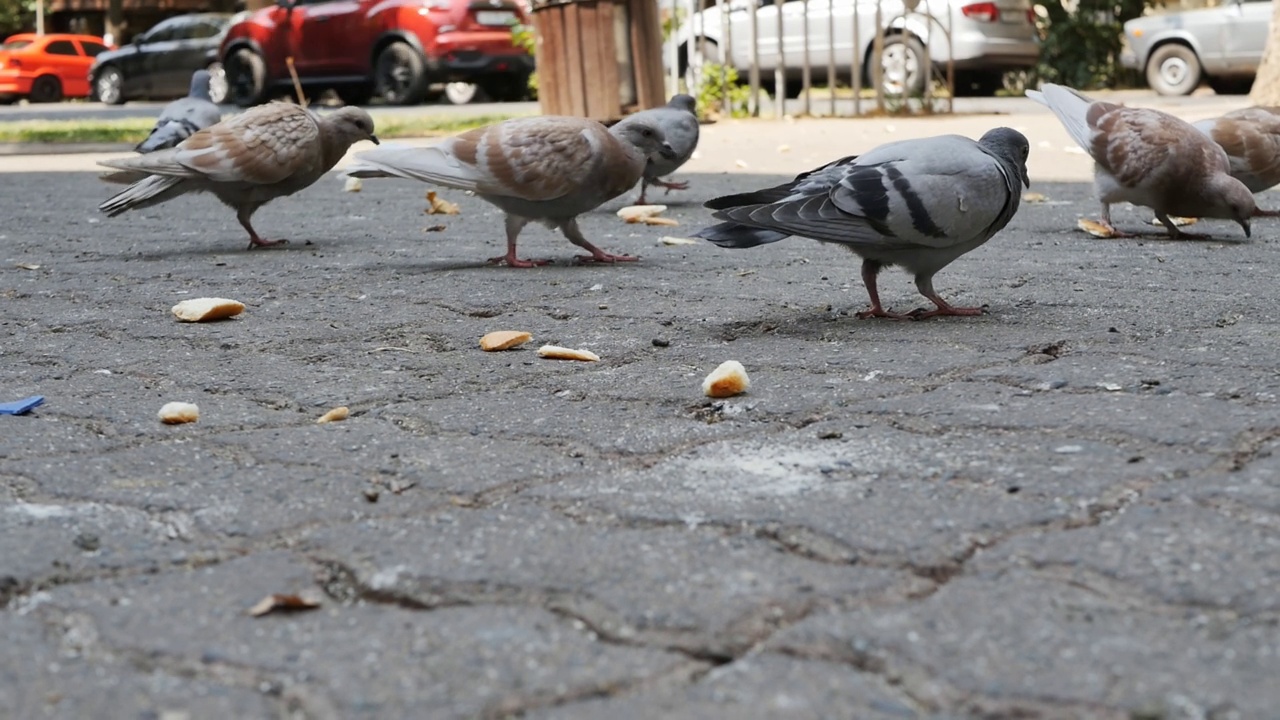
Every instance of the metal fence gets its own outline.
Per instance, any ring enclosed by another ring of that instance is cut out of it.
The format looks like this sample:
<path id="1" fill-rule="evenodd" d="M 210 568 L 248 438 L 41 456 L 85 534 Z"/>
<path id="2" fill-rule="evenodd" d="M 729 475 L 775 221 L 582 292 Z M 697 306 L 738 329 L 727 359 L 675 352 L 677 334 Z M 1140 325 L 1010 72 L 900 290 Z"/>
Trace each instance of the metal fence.
<path id="1" fill-rule="evenodd" d="M 727 104 L 735 96 L 733 76 L 746 73 L 745 110 L 754 117 L 763 113 L 768 103 L 774 115 L 861 115 L 869 111 L 911 113 L 952 112 L 955 78 L 952 49 L 953 5 L 947 0 L 678 0 L 658 0 L 663 21 L 664 61 L 669 91 L 718 96 Z"/>

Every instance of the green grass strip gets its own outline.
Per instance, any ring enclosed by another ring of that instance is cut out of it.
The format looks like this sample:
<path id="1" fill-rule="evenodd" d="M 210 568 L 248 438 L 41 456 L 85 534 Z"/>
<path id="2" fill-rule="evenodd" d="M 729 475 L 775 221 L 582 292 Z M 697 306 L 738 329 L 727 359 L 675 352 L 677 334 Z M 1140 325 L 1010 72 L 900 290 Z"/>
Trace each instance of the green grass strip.
<path id="1" fill-rule="evenodd" d="M 155 122 L 144 117 L 108 120 L 75 119 L 71 120 L 25 120 L 0 123 L 0 143 L 136 143 L 145 138 Z M 375 111 L 371 113 L 375 122 L 376 134 L 383 139 L 447 135 L 509 119 L 515 115 L 423 115 L 419 116 L 398 114 L 383 115 Z"/>

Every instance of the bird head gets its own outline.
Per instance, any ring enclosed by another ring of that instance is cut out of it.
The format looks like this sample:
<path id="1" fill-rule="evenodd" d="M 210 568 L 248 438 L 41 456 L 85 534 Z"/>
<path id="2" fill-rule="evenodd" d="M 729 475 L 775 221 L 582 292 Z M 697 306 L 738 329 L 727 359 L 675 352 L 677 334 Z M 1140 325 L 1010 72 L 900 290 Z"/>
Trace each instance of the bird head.
<path id="1" fill-rule="evenodd" d="M 1212 179 L 1204 197 L 1216 199 L 1214 212 L 1206 215 L 1232 220 L 1241 226 L 1247 238 L 1251 236 L 1251 218 L 1256 214 L 1257 208 L 1254 196 L 1245 185 L 1224 172 Z"/>
<path id="2" fill-rule="evenodd" d="M 349 145 L 361 140 L 369 140 L 376 145 L 380 142 L 374 134 L 374 122 L 370 115 L 362 109 L 354 106 L 346 106 L 335 111 L 326 118 L 343 138 L 347 140 Z"/>
<path id="3" fill-rule="evenodd" d="M 683 110 L 696 115 L 696 99 L 690 95 L 684 94 L 677 94 L 670 99 L 667 107 Z"/>
<path id="4" fill-rule="evenodd" d="M 668 159 L 676 159 L 676 153 L 667 141 L 663 132 L 657 125 L 644 121 L 633 121 L 629 122 L 625 120 L 610 129 L 623 139 L 636 147 L 647 157 L 658 155 Z"/>
<path id="5" fill-rule="evenodd" d="M 979 143 L 992 154 L 1015 168 L 1018 176 L 1024 186 L 1030 188 L 1030 182 L 1026 164 L 1029 157 L 1029 142 L 1023 134 L 1013 129 L 1006 127 L 998 127 L 987 132 L 979 139 Z"/>

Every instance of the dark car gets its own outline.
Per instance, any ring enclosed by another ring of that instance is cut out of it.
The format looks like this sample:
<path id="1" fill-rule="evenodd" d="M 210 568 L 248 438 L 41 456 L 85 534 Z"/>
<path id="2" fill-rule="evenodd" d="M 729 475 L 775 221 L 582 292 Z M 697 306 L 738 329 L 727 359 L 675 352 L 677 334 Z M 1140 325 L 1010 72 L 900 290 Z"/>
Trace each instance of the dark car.
<path id="1" fill-rule="evenodd" d="M 333 88 L 346 104 L 363 104 L 376 97 L 392 105 L 413 105 L 425 100 L 433 84 L 462 82 L 478 84 L 494 100 L 521 99 L 526 93 L 535 58 L 513 43 L 512 25 L 531 23 L 526 9 L 516 0 L 277 0 L 275 5 L 255 11 L 229 29 L 220 51 L 229 85 L 229 99 L 241 106 L 255 105 L 291 88 L 290 58 L 302 86 L 313 92 Z"/>
<path id="2" fill-rule="evenodd" d="M 201 13 L 177 16 L 164 20 L 138 36 L 121 48 L 100 54 L 90 69 L 89 80 L 93 98 L 108 104 L 119 104 L 132 99 L 170 99 L 185 96 L 188 92 L 192 73 L 199 69 L 208 69 L 213 76 L 209 93 L 216 104 L 226 98 L 226 81 L 217 54 L 222 38 L 235 16 L 228 13 Z"/>

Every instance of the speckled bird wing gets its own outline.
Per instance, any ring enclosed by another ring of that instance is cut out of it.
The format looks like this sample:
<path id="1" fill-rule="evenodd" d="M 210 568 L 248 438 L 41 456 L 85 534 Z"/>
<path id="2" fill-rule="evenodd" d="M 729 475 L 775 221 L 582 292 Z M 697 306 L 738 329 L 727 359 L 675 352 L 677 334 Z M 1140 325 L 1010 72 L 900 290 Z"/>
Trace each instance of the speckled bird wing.
<path id="1" fill-rule="evenodd" d="M 1165 113 L 1143 108 L 1128 108 L 1102 103 L 1096 103 L 1089 108 L 1086 119 L 1093 132 L 1088 150 L 1100 167 L 1114 177 L 1122 186 L 1132 188 L 1142 185 L 1155 186 L 1176 182 L 1192 182 L 1215 169 L 1228 170 L 1228 161 L 1224 151 L 1189 124 Z"/>
<path id="2" fill-rule="evenodd" d="M 1231 168 L 1231 174 L 1241 180 L 1255 193 L 1280 184 L 1280 108 L 1270 107 L 1252 107 L 1231 112 L 1213 122 L 1209 131 L 1210 137 L 1227 152 Z"/>
<path id="3" fill-rule="evenodd" d="M 120 169 L 145 171 L 152 174 L 187 177 L 203 177 L 215 182 L 240 182 L 258 185 L 275 184 L 298 173 L 307 172 L 321 162 L 320 130 L 315 118 L 302 107 L 286 103 L 272 103 L 254 108 L 194 134 L 174 148 L 130 159 L 102 163 Z"/>
<path id="4" fill-rule="evenodd" d="M 640 176 L 619 141 L 600 123 L 584 119 L 563 117 L 535 117 L 512 120 L 464 133 L 452 139 L 446 150 L 462 164 L 475 169 L 475 190 L 482 194 L 512 197 L 534 202 L 549 201 L 620 184 L 619 194 L 634 185 Z"/>

